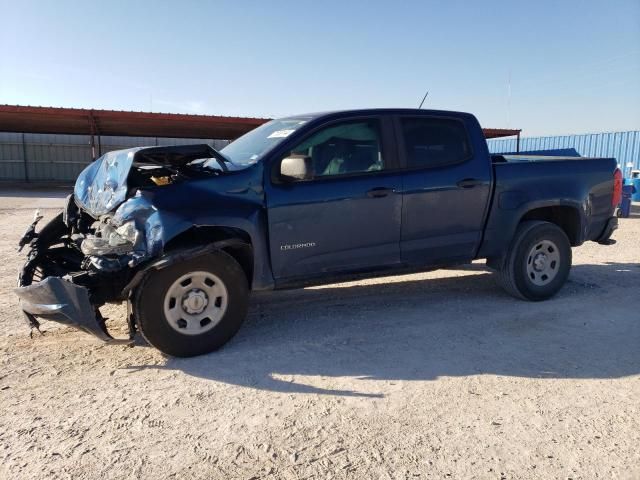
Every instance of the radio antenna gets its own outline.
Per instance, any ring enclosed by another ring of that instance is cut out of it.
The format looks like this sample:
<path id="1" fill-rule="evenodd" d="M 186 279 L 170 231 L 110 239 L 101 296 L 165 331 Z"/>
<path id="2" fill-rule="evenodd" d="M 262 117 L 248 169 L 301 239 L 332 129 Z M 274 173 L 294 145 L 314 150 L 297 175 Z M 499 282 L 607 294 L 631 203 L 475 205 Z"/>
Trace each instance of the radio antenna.
<path id="1" fill-rule="evenodd" d="M 429 94 L 429 90 L 428 92 L 427 90 L 424 96 L 421 101 L 419 106 L 418 109 L 421 109 L 426 99 Z"/>

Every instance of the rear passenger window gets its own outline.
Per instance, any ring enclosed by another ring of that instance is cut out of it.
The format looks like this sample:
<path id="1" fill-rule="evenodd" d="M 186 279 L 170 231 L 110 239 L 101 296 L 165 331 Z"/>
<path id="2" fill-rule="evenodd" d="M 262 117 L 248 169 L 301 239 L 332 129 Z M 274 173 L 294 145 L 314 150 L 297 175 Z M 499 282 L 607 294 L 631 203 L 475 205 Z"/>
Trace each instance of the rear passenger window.
<path id="1" fill-rule="evenodd" d="M 464 124 L 458 120 L 431 118 L 405 118 L 401 120 L 408 168 L 423 168 L 438 167 L 460 163 L 465 161 L 471 157 L 471 150 Z"/>

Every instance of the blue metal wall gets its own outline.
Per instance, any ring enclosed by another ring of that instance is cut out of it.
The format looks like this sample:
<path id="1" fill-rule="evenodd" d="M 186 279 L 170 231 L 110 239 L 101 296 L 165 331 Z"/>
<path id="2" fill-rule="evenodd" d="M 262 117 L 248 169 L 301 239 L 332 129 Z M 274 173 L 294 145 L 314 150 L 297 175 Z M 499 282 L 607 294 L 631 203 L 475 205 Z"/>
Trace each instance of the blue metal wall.
<path id="1" fill-rule="evenodd" d="M 574 148 L 581 156 L 594 157 L 611 157 L 616 158 L 626 177 L 630 176 L 630 171 L 640 169 L 640 131 L 619 132 L 557 136 L 533 137 L 522 137 L 520 144 L 520 151 L 555 150 L 559 149 Z M 488 140 L 489 150 L 494 153 L 516 152 L 516 137 L 513 138 Z"/>

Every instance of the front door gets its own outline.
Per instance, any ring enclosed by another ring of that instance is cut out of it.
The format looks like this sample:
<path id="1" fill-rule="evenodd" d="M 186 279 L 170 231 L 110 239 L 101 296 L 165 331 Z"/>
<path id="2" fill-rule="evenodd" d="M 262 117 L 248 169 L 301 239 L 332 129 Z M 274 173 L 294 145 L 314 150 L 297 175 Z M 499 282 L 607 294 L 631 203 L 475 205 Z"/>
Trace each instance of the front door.
<path id="1" fill-rule="evenodd" d="M 287 154 L 304 155 L 311 158 L 314 174 L 312 179 L 292 182 L 272 181 L 267 193 L 267 198 L 272 269 L 276 280 L 306 278 L 365 270 L 400 263 L 401 173 L 390 171 L 390 166 L 395 164 L 395 154 L 388 141 L 390 129 L 384 128 L 381 119 L 368 117 L 333 122 L 315 129 Z M 279 171 L 279 161 L 274 167 Z"/>

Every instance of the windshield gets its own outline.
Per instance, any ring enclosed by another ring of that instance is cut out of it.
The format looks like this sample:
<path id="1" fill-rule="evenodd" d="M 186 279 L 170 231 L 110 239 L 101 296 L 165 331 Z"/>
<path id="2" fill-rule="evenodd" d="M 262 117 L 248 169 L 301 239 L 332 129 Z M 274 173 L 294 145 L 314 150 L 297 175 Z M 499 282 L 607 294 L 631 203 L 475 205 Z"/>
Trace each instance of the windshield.
<path id="1" fill-rule="evenodd" d="M 288 118 L 273 120 L 260 126 L 237 139 L 222 149 L 221 153 L 233 163 L 238 166 L 245 167 L 253 164 L 260 160 L 263 154 L 282 141 L 299 128 L 313 118 L 311 117 L 299 117 L 297 118 Z"/>

